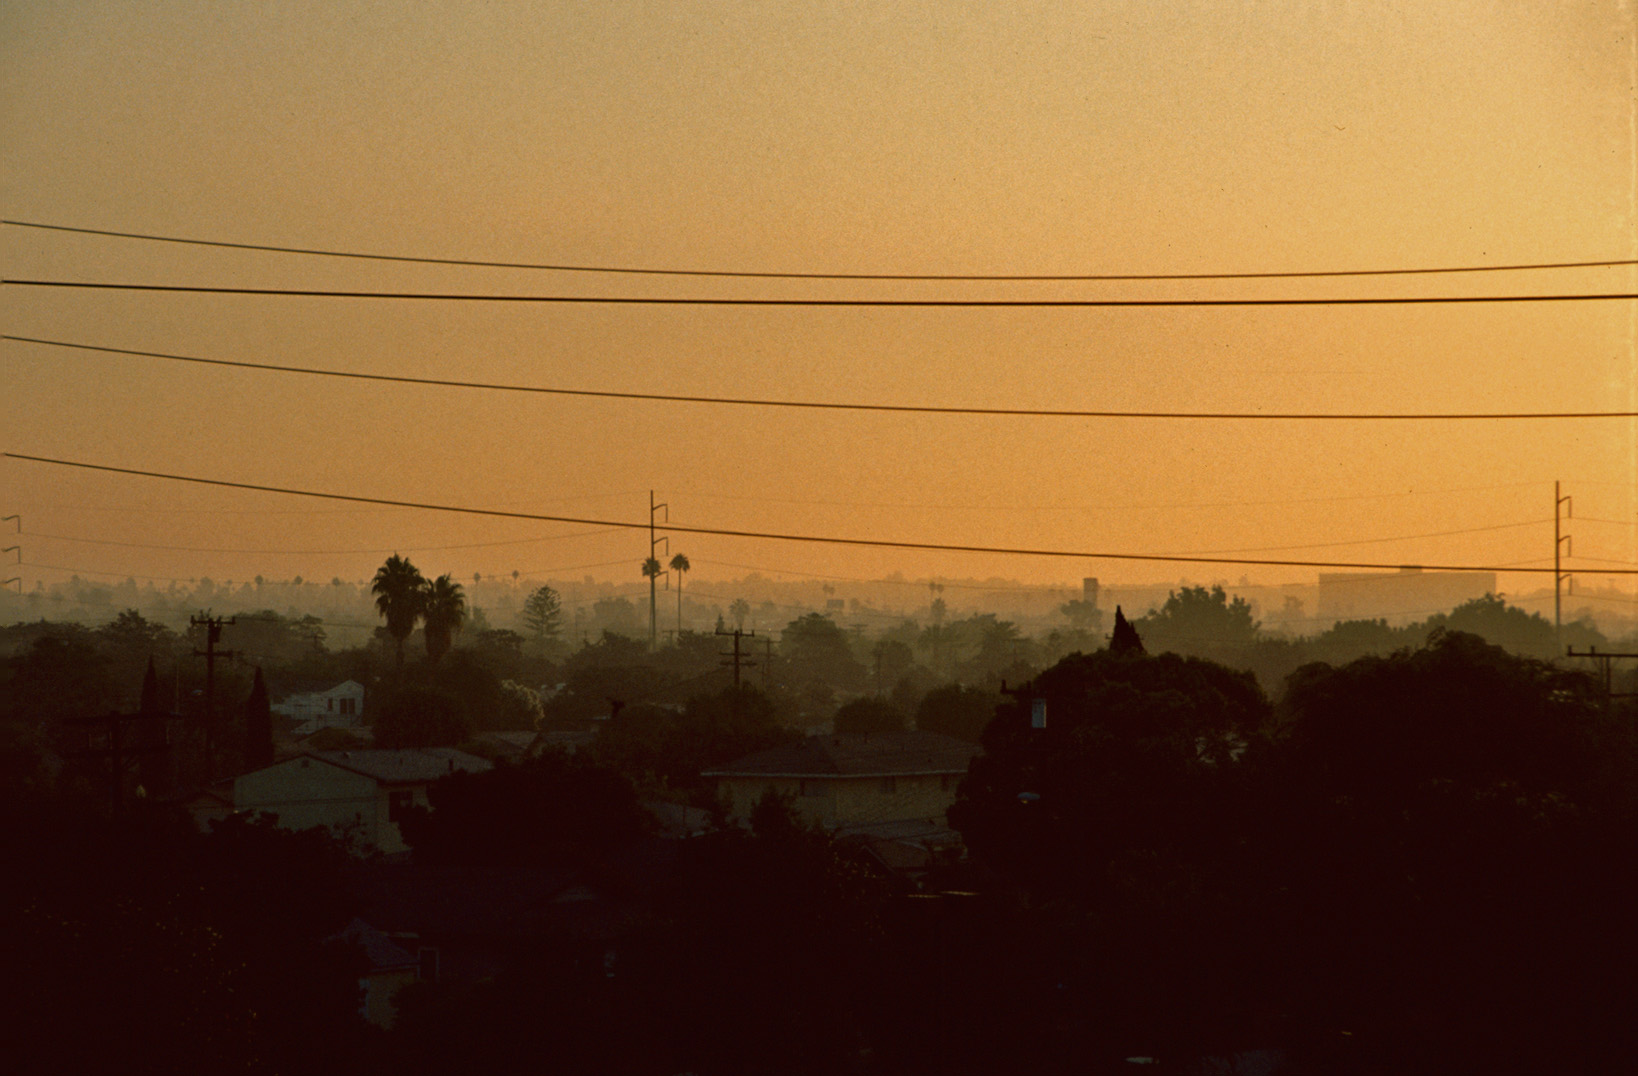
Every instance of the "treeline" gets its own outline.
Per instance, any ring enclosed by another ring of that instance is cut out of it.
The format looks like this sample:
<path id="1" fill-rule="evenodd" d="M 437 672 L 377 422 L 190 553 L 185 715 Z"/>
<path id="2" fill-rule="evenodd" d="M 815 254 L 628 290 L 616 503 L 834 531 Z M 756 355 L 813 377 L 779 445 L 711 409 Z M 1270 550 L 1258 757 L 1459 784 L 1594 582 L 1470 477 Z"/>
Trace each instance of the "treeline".
<path id="1" fill-rule="evenodd" d="M 412 870 L 349 864 L 317 834 L 292 835 L 236 820 L 203 837 L 149 808 L 113 821 L 61 797 L 0 795 L 19 861 L 6 918 L 24 981 L 24 1067 L 83 1067 L 116 1041 L 127 1071 L 535 1072 L 541 1067 L 638 1074 L 1115 1072 L 1133 1055 L 1161 1059 L 1161 1071 L 1212 1072 L 1276 1059 L 1286 1073 L 1630 1072 L 1638 1059 L 1631 964 L 1638 952 L 1638 712 L 1583 674 L 1508 653 L 1466 633 L 1441 631 L 1413 650 L 1299 669 L 1276 704 L 1247 672 L 1176 654 L 1152 655 L 1133 632 L 1117 647 L 1069 657 L 1029 680 L 993 712 L 952 816 L 972 855 L 911 892 L 844 844 L 797 825 L 780 801 L 764 801 L 747 832 L 729 827 L 689 841 L 654 841 L 634 783 L 604 758 L 556 755 L 442 782 L 402 826 L 416 853 Z M 407 990 L 392 1032 L 369 1032 L 351 1018 L 359 966 L 332 939 L 366 905 L 373 879 L 393 893 L 424 886 L 499 957 L 492 971 Z M 678 746 L 701 734 L 773 728 L 772 702 L 753 690 L 727 688 L 665 713 Z M 106 1007 L 104 1036 L 83 1035 L 82 1014 Z"/>

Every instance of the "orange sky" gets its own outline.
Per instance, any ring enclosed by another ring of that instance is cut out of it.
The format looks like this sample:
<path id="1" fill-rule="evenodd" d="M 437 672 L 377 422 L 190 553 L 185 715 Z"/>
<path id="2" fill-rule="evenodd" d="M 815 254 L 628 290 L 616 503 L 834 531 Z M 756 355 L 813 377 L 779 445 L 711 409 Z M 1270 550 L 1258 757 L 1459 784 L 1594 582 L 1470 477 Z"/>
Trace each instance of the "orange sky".
<path id="1" fill-rule="evenodd" d="M 1541 5 L 1499 17 L 1490 3 L 1108 3 L 1077 5 L 652 3 L 408 5 L 333 1 L 302 5 L 9 3 L 0 9 L 0 188 L 7 219 L 264 244 L 487 260 L 842 273 L 1159 273 L 1372 268 L 1638 258 L 1634 11 L 1626 4 Z M 1279 549 L 1248 555 L 1405 563 L 1539 564 L 1552 553 L 1552 481 L 1575 497 L 1578 566 L 1638 562 L 1637 426 L 1625 420 L 1426 424 L 1160 421 L 877 415 L 510 395 L 206 369 L 5 341 L 0 443 L 10 452 L 364 495 L 622 520 L 642 520 L 653 488 L 679 524 L 966 544 L 1158 553 Z M 558 387 L 955 406 L 1264 411 L 1638 410 L 1634 302 L 1335 308 L 944 309 L 567 306 L 97 293 L 5 286 L 0 303 L 5 334 L 209 357 Z M 366 577 L 390 549 L 412 550 L 423 570 L 635 578 L 647 537 L 624 532 L 545 540 L 587 528 L 372 510 L 65 470 L 0 460 L 0 514 L 23 514 L 26 585 L 82 575 Z M 1045 285 L 689 280 L 397 265 L 195 248 L 0 228 L 5 277 L 285 287 L 585 294 L 948 297 L 1192 297 L 1638 291 L 1631 267 L 1441 278 Z M 1074 580 L 1313 580 L 1314 571 L 874 551 L 695 536 L 674 541 L 704 581 L 763 571 Z M 270 553 L 188 552 L 71 542 L 70 538 Z M 1549 585 L 1515 573 L 1506 589 Z"/>

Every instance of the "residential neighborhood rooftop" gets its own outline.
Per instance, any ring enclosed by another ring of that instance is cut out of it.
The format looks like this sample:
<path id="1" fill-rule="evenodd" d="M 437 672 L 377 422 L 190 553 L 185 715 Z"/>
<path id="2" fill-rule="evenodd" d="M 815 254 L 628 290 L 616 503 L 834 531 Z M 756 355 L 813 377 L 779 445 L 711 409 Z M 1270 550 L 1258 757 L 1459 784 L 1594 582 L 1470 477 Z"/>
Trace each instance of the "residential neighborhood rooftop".
<path id="1" fill-rule="evenodd" d="M 745 756 L 727 765 L 703 774 L 708 777 L 757 777 L 894 776 L 964 774 L 980 748 L 975 744 L 931 732 L 912 731 L 887 733 L 835 734 L 809 737 L 801 741 Z"/>
<path id="2" fill-rule="evenodd" d="M 412 749 L 371 749 L 310 752 L 312 756 L 333 765 L 374 779 L 384 784 L 403 783 L 426 783 L 456 772 L 484 772 L 493 768 L 492 762 L 453 748 L 435 747 Z"/>

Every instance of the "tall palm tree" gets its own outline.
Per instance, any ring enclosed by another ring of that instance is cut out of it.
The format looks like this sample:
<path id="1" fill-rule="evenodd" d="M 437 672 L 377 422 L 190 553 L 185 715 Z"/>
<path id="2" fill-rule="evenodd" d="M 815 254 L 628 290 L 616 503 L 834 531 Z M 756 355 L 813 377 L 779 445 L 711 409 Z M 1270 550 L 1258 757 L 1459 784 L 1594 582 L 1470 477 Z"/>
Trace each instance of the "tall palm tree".
<path id="1" fill-rule="evenodd" d="M 669 563 L 669 568 L 678 573 L 677 602 L 678 606 L 677 627 L 679 644 L 682 628 L 682 602 L 683 576 L 691 569 L 691 565 L 686 555 L 679 553 L 672 557 Z"/>
<path id="2" fill-rule="evenodd" d="M 394 553 L 378 570 L 373 580 L 371 592 L 376 595 L 377 612 L 386 619 L 387 632 L 396 640 L 397 664 L 402 668 L 404 645 L 423 611 L 425 579 L 409 560 Z"/>
<path id="3" fill-rule="evenodd" d="M 651 556 L 644 561 L 642 568 L 642 574 L 650 579 L 651 587 L 650 644 L 651 651 L 657 646 L 657 577 L 663 570 L 662 563 L 656 558 Z"/>
<path id="4" fill-rule="evenodd" d="M 435 663 L 451 648 L 454 634 L 460 630 L 466 618 L 467 605 L 461 584 L 454 581 L 449 572 L 432 581 L 426 588 L 423 614 L 424 632 L 429 662 Z"/>
<path id="5" fill-rule="evenodd" d="M 749 603 L 743 598 L 736 598 L 729 607 L 729 614 L 735 619 L 736 629 L 743 630 L 744 623 L 751 610 Z"/>

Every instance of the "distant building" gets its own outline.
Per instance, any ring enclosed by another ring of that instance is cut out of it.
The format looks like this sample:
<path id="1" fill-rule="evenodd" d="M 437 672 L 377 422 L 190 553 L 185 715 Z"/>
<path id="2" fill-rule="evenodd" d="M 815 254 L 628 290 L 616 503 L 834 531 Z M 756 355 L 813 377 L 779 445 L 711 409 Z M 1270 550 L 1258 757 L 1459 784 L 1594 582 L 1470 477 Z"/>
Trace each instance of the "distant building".
<path id="1" fill-rule="evenodd" d="M 731 817 L 744 820 L 769 790 L 790 797 L 800 817 L 832 828 L 917 820 L 944 823 L 946 810 L 954 802 L 957 785 L 980 750 L 976 744 L 929 732 L 820 735 L 744 757 L 701 776 L 716 779 L 718 790 L 731 804 Z"/>
<path id="2" fill-rule="evenodd" d="M 286 716 L 294 723 L 293 733 L 298 736 L 306 736 L 325 728 L 358 728 L 363 722 L 365 688 L 356 681 L 348 680 L 328 688 L 313 686 L 301 691 L 290 693 L 271 705 L 272 712 Z"/>
<path id="3" fill-rule="evenodd" d="M 1468 601 L 1496 593 L 1497 580 L 1494 572 L 1425 571 L 1416 567 L 1405 567 L 1391 573 L 1320 573 L 1317 596 L 1318 630 L 1324 630 L 1337 620 L 1385 619 L 1396 625 L 1422 619 L 1433 613 L 1446 612 Z"/>
<path id="4" fill-rule="evenodd" d="M 233 805 L 236 811 L 270 813 L 283 828 L 298 830 L 322 826 L 356 840 L 361 847 L 388 854 L 408 850 L 397 823 L 410 806 L 427 806 L 426 788 L 436 781 L 455 772 L 483 772 L 494 768 L 490 761 L 450 748 L 392 750 L 318 751 L 294 757 L 237 777 L 233 784 Z"/>

